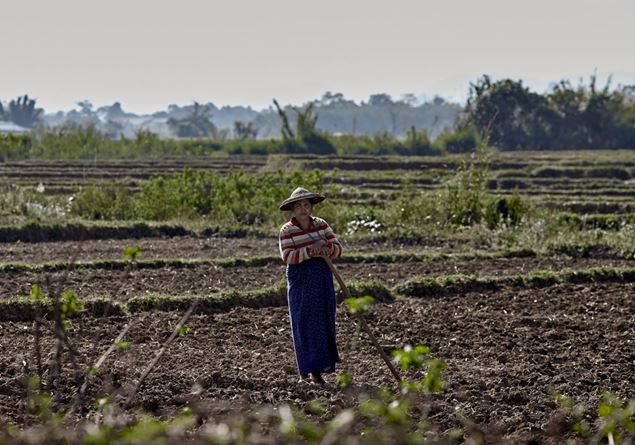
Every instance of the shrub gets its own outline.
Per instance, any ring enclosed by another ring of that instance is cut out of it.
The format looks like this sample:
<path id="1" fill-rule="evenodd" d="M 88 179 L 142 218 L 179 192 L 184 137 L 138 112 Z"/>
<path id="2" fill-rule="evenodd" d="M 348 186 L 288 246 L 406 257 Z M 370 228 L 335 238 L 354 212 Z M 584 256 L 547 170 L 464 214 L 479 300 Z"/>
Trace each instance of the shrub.
<path id="1" fill-rule="evenodd" d="M 509 226 L 517 226 L 529 212 L 530 208 L 529 204 L 520 196 L 517 190 L 514 190 L 510 197 L 505 197 L 490 200 L 487 206 L 484 217 L 489 227 L 493 229 L 498 227 L 502 224 Z"/>
<path id="2" fill-rule="evenodd" d="M 19 135 L 11 134 L 0 134 L 0 161 L 5 162 L 27 159 L 32 146 L 32 137 L 28 134 L 23 134 Z"/>
<path id="3" fill-rule="evenodd" d="M 454 176 L 449 179 L 446 184 L 446 193 L 445 200 L 447 221 L 454 225 L 470 225 L 481 222 L 484 215 L 487 203 L 487 193 L 488 155 L 484 144 L 479 144 L 476 153 L 462 163 L 458 168 Z"/>
<path id="4" fill-rule="evenodd" d="M 445 131 L 438 136 L 435 142 L 435 145 L 447 153 L 470 153 L 475 151 L 479 143 L 479 139 L 477 131 L 471 126 L 466 126 L 463 128 L 458 128 L 454 131 Z"/>
<path id="5" fill-rule="evenodd" d="M 74 197 L 71 212 L 78 216 L 91 219 L 117 219 L 124 220 L 139 219 L 160 221 L 178 218 L 183 219 L 191 219 L 199 217 L 208 217 L 216 223 L 250 225 L 258 225 L 279 221 L 281 214 L 277 207 L 294 188 L 301 185 L 309 189 L 320 192 L 324 189 L 322 175 L 320 171 L 284 173 L 283 172 L 256 174 L 234 171 L 224 175 L 215 172 L 195 171 L 186 168 L 183 172 L 168 176 L 154 177 L 142 183 L 140 192 L 130 194 L 121 186 L 94 185 L 84 188 Z M 333 208 L 326 204 L 321 207 L 321 211 L 328 211 Z"/>

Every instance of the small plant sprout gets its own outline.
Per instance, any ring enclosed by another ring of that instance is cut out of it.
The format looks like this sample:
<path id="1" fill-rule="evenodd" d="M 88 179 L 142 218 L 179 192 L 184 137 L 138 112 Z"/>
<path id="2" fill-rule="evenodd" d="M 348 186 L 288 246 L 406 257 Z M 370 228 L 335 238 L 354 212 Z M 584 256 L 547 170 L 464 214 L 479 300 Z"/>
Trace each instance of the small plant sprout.
<path id="1" fill-rule="evenodd" d="M 326 412 L 326 408 L 325 407 L 320 401 L 316 400 L 312 400 L 306 405 L 305 410 L 307 413 L 315 415 L 322 415 Z"/>
<path id="2" fill-rule="evenodd" d="M 41 304 L 45 299 L 44 295 L 42 294 L 40 286 L 36 284 L 33 284 L 31 288 L 30 297 L 30 301 L 33 303 L 39 303 Z"/>
<path id="3" fill-rule="evenodd" d="M 51 420 L 55 421 L 56 417 L 52 410 L 52 406 L 51 397 L 47 394 L 40 392 L 39 389 L 41 385 L 40 380 L 38 376 L 29 376 L 27 384 L 28 385 L 27 406 L 29 412 L 36 415 L 41 419 L 45 421 Z"/>
<path id="4" fill-rule="evenodd" d="M 425 377 L 422 383 L 422 387 L 424 392 L 430 394 L 436 394 L 441 392 L 444 388 L 444 382 L 442 378 L 442 375 L 446 367 L 446 363 L 444 361 L 437 359 L 432 359 L 427 361 L 427 365 L 428 369 Z"/>
<path id="5" fill-rule="evenodd" d="M 84 310 L 84 303 L 78 296 L 75 291 L 67 291 L 61 296 L 60 301 L 60 316 L 63 323 L 66 329 L 70 328 L 72 325 L 68 319 L 75 314 Z"/>
<path id="6" fill-rule="evenodd" d="M 424 365 L 425 357 L 430 351 L 429 347 L 422 345 L 418 345 L 413 348 L 411 345 L 406 345 L 403 349 L 399 349 L 392 352 L 393 361 L 400 366 L 403 371 L 406 371 L 410 369 L 419 369 Z"/>
<path id="7" fill-rule="evenodd" d="M 422 392 L 428 394 L 435 394 L 441 392 L 444 387 L 442 375 L 446 367 L 446 363 L 442 360 L 426 358 L 430 351 L 429 347 L 422 345 L 418 345 L 414 347 L 407 345 L 402 349 L 393 351 L 393 361 L 400 366 L 403 372 L 412 369 L 420 369 L 424 367 L 427 369 L 424 379 L 420 382 L 405 380 L 401 382 L 401 388 L 404 393 L 415 392 Z"/>
<path id="8" fill-rule="evenodd" d="M 190 333 L 191 333 L 191 328 L 188 326 L 184 324 L 185 325 L 180 326 L 178 331 L 178 335 L 180 336 L 184 336 Z"/>
<path id="9" fill-rule="evenodd" d="M 120 339 L 119 339 L 115 341 L 115 347 L 119 350 L 126 350 L 130 348 L 130 342 Z"/>
<path id="10" fill-rule="evenodd" d="M 614 443 L 623 443 L 623 436 L 635 433 L 635 421 L 633 420 L 635 415 L 635 398 L 626 403 L 618 399 L 614 394 L 604 392 L 602 400 L 598 408 L 598 415 L 601 420 L 601 427 L 597 434 L 602 438 L 606 438 L 609 444 Z"/>
<path id="11" fill-rule="evenodd" d="M 343 301 L 348 307 L 349 311 L 352 315 L 361 316 L 365 315 L 369 313 L 375 300 L 373 297 L 367 295 L 359 298 L 348 298 Z"/>
<path id="12" fill-rule="evenodd" d="M 129 246 L 124 249 L 124 257 L 127 261 L 131 262 L 135 262 L 140 256 L 141 254 L 141 250 L 139 246 L 135 245 L 133 246 Z"/>
<path id="13" fill-rule="evenodd" d="M 350 374 L 344 373 L 340 373 L 342 374 L 337 375 L 336 380 L 339 387 L 343 389 L 348 388 L 352 383 L 352 377 Z"/>
<path id="14" fill-rule="evenodd" d="M 591 434 L 591 429 L 585 419 L 587 413 L 587 409 L 584 405 L 575 403 L 574 400 L 561 394 L 556 392 L 554 395 L 554 402 L 566 413 L 569 418 L 568 423 L 568 429 L 582 437 L 589 437 Z"/>

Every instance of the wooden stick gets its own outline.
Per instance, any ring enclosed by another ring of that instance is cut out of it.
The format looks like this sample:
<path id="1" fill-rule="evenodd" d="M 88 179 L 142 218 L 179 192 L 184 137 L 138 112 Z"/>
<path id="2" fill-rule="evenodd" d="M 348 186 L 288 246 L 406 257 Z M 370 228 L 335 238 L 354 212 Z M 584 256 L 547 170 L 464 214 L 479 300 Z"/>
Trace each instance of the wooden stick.
<path id="1" fill-rule="evenodd" d="M 81 398 L 83 396 L 87 388 L 90 375 L 93 370 L 98 370 L 108 356 L 114 351 L 117 346 L 118 342 L 122 340 L 132 325 L 132 320 L 129 323 L 125 325 L 123 329 L 109 347 L 101 356 L 92 366 L 88 371 L 85 376 L 84 381 L 79 392 Z"/>
<path id="2" fill-rule="evenodd" d="M 397 383 L 401 383 L 401 379 L 399 374 L 392 363 L 389 358 L 379 344 L 376 338 L 373 334 L 363 316 L 358 316 L 357 318 L 362 328 L 369 337 L 371 341 L 397 381 Z M 336 268 L 329 257 L 323 257 L 331 270 L 346 298 L 350 298 L 352 296 Z"/>
<path id="3" fill-rule="evenodd" d="M 154 358 L 146 368 L 135 386 L 132 390 L 128 398 L 125 403 L 125 407 L 129 407 L 135 396 L 138 390 L 147 376 L 162 357 L 167 349 L 167 348 L 178 334 L 181 328 L 187 321 L 197 305 L 198 301 L 194 301 L 177 325 L 171 335 L 166 341 L 157 353 Z"/>

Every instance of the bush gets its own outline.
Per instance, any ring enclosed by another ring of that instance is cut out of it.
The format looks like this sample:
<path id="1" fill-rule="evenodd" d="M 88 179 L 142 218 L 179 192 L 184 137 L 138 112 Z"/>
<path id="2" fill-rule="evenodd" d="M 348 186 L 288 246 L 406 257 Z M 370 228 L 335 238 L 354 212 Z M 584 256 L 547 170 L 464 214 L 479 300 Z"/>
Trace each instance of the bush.
<path id="1" fill-rule="evenodd" d="M 467 160 L 463 160 L 456 173 L 447 183 L 445 202 L 446 206 L 446 217 L 448 222 L 454 225 L 471 225 L 482 221 L 487 204 L 487 184 L 488 162 L 486 148 L 482 143 L 477 149 L 476 153 Z"/>
<path id="2" fill-rule="evenodd" d="M 152 178 L 142 183 L 140 192 L 128 194 L 123 186 L 110 186 L 96 185 L 84 188 L 74 197 L 71 211 L 75 215 L 91 219 L 114 219 L 127 220 L 136 219 L 160 221 L 172 219 L 191 219 L 199 217 L 208 217 L 216 224 L 239 225 L 258 225 L 279 221 L 281 214 L 277 207 L 295 187 L 300 186 L 319 192 L 323 190 L 322 174 L 318 171 L 308 172 L 251 174 L 240 171 L 224 175 L 214 172 L 194 171 L 187 169 L 182 172 L 169 176 Z"/>
<path id="3" fill-rule="evenodd" d="M 6 135 L 4 134 L 0 134 L 0 161 L 5 162 L 27 159 L 32 146 L 32 137 L 28 134 L 23 134 L 19 135 L 11 134 Z"/>
<path id="4" fill-rule="evenodd" d="M 504 197 L 497 199 L 491 199 L 486 208 L 484 218 L 490 228 L 493 229 L 498 227 L 502 224 L 509 226 L 516 226 L 521 223 L 524 217 L 528 214 L 530 207 L 528 203 L 520 196 L 517 190 L 514 190 L 510 197 Z"/>
<path id="5" fill-rule="evenodd" d="M 111 186 L 93 185 L 84 188 L 74 196 L 71 202 L 71 212 L 82 217 L 93 220 L 125 220 L 134 219 L 136 214 L 132 198 L 126 187 L 120 184 Z"/>
<path id="6" fill-rule="evenodd" d="M 445 131 L 438 136 L 435 142 L 435 145 L 447 153 L 470 153 L 475 151 L 479 142 L 479 138 L 476 130 L 471 126 L 467 126 L 453 131 Z"/>

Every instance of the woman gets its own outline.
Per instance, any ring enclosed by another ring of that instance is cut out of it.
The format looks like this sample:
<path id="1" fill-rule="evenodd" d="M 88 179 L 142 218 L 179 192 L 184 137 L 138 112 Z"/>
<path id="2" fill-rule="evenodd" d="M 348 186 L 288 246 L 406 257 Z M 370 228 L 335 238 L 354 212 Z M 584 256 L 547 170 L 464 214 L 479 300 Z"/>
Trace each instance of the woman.
<path id="1" fill-rule="evenodd" d="M 291 210 L 293 218 L 282 226 L 279 236 L 279 248 L 282 259 L 287 265 L 286 274 L 288 286 L 288 301 L 292 335 L 298 370 L 302 378 L 306 379 L 310 373 L 315 382 L 321 385 L 325 383 L 321 374 L 335 372 L 335 363 L 340 361 L 336 345 L 335 316 L 336 300 L 332 272 L 323 257 L 334 258 L 341 256 L 341 246 L 333 231 L 323 219 L 312 216 L 312 205 L 325 200 L 324 196 L 298 187 L 280 206 L 280 210 Z"/>

